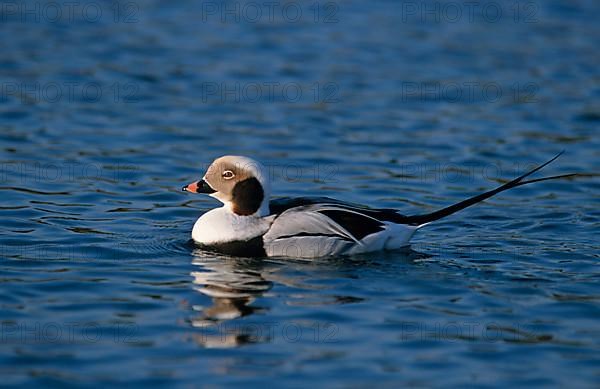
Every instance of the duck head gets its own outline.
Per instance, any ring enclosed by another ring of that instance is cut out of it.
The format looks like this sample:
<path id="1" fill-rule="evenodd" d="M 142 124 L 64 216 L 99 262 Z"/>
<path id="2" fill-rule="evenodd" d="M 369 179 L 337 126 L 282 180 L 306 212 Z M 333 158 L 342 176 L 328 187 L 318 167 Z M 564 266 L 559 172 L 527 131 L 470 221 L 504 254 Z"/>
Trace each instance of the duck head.
<path id="1" fill-rule="evenodd" d="M 183 187 L 183 191 L 206 194 L 219 200 L 230 210 L 234 213 L 241 216 L 266 216 L 269 212 L 269 206 L 270 186 L 268 176 L 263 166 L 251 158 L 240 156 L 223 156 L 213 161 L 201 180 L 197 181 Z"/>

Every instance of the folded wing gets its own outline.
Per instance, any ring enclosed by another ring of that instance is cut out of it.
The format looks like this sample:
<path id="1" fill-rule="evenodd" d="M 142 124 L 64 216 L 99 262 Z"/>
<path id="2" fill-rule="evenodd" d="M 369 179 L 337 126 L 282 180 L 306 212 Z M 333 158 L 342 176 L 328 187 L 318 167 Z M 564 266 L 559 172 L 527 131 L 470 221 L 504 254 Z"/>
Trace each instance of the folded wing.
<path id="1" fill-rule="evenodd" d="M 366 237 L 384 231 L 386 227 L 385 223 L 356 209 L 344 206 L 340 203 L 317 203 L 288 208 L 276 217 L 270 229 L 263 237 L 265 248 L 269 256 L 281 256 L 316 257 L 345 252 L 355 246 L 361 244 Z"/>

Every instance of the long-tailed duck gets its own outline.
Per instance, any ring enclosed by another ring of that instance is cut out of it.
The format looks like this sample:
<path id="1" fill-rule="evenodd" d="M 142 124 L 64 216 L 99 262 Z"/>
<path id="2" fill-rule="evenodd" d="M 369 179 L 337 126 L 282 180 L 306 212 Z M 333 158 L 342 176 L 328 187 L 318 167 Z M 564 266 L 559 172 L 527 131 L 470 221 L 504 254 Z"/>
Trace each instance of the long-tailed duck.
<path id="1" fill-rule="evenodd" d="M 562 152 L 549 161 L 503 185 L 432 213 L 408 216 L 399 213 L 393 209 L 376 209 L 324 197 L 310 197 L 270 199 L 270 181 L 265 169 L 253 159 L 241 156 L 223 156 L 213 162 L 202 179 L 183 187 L 184 191 L 207 194 L 222 202 L 223 206 L 206 212 L 195 222 L 192 233 L 192 240 L 201 247 L 229 255 L 310 258 L 337 255 L 345 255 L 400 248 L 408 245 L 410 239 L 416 231 L 426 225 L 484 200 L 506 190 L 531 183 L 573 176 L 574 174 L 561 175 L 528 180 L 523 180 L 558 158 Z"/>

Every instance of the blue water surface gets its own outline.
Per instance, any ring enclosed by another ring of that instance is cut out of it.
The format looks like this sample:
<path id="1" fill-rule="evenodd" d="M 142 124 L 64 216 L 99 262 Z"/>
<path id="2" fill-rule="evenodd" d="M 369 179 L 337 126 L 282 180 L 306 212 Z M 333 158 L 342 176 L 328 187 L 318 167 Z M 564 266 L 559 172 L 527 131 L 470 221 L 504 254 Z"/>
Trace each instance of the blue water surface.
<path id="1" fill-rule="evenodd" d="M 115 383 L 137 385 L 218 386 L 230 384 L 336 387 L 463 386 L 515 385 L 597 387 L 600 372 L 599 237 L 600 99 L 599 2 L 586 0 L 449 2 L 443 1 L 296 1 L 292 2 L 149 1 L 7 2 L 0 5 L 1 52 L 0 57 L 0 371 L 3 385 L 104 386 Z M 409 250 L 320 260 L 244 259 L 221 256 L 195 249 L 188 241 L 197 216 L 218 205 L 213 199 L 180 192 L 181 186 L 199 178 L 212 159 L 223 154 L 247 154 L 268 166 L 275 195 L 319 195 L 415 214 L 428 212 L 496 186 L 565 149 L 567 153 L 543 171 L 548 174 L 584 173 L 575 179 L 547 182 L 513 190 L 418 231 Z"/>

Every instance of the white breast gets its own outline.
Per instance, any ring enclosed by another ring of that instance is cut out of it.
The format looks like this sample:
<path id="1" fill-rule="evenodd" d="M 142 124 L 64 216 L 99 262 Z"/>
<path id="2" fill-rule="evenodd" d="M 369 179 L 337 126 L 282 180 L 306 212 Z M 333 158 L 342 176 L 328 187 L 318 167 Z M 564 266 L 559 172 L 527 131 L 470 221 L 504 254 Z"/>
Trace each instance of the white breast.
<path id="1" fill-rule="evenodd" d="M 272 219 L 255 216 L 242 216 L 234 214 L 226 207 L 221 207 L 209 211 L 201 216 L 194 225 L 192 232 L 192 239 L 201 244 L 211 244 L 229 242 L 233 241 L 248 240 L 262 235 L 269 229 Z"/>

